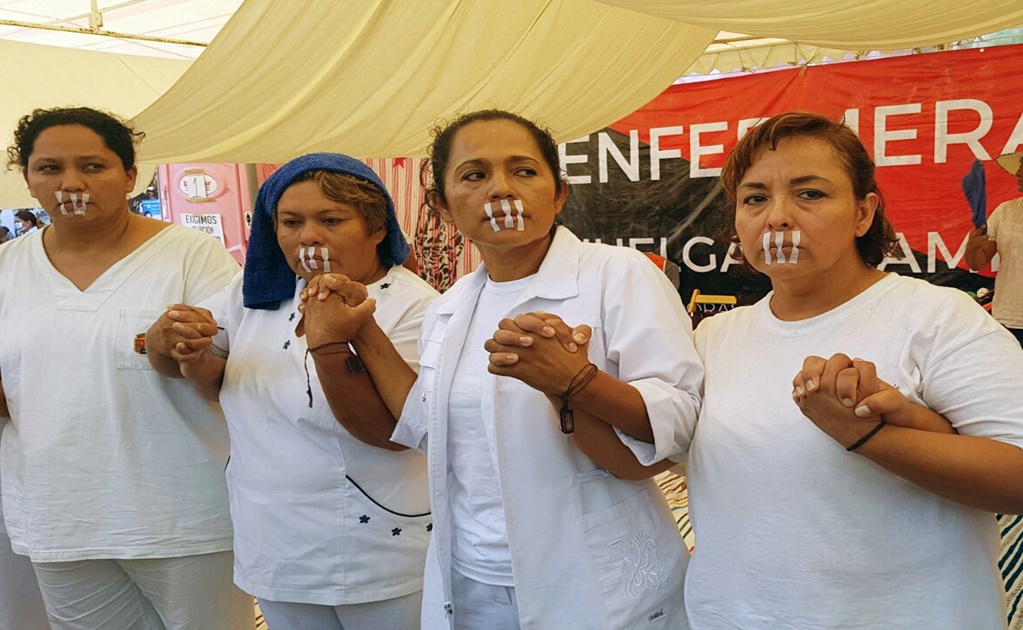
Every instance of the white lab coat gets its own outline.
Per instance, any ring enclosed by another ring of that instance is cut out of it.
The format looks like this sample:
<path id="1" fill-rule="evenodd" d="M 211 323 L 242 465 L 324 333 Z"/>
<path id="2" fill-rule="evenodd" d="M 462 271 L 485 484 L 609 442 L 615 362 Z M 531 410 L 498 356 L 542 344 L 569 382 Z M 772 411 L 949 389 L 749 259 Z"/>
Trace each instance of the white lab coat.
<path id="1" fill-rule="evenodd" d="M 484 428 L 497 450 L 492 453 L 502 490 L 522 630 L 605 630 L 641 628 L 686 628 L 682 586 L 688 555 L 664 498 L 652 481 L 630 482 L 613 477 L 578 450 L 559 429 L 556 411 L 545 395 L 515 379 L 487 374 L 482 396 Z M 633 385 L 644 398 L 656 438 L 656 447 L 621 437 L 648 464 L 687 451 L 697 417 L 702 368 L 692 342 L 691 325 L 672 286 L 642 254 L 624 248 L 582 243 L 566 228 L 560 228 L 540 269 L 508 316 L 540 309 L 557 314 L 571 325 L 588 324 L 594 329 L 588 356 L 599 368 Z M 454 371 L 487 270 L 482 266 L 438 299 L 427 312 L 420 341 L 421 369 L 392 440 L 427 451 L 435 530 L 428 555 L 424 593 L 423 628 L 448 628 L 454 614 L 450 588 L 451 522 L 447 491 L 447 402 Z"/>

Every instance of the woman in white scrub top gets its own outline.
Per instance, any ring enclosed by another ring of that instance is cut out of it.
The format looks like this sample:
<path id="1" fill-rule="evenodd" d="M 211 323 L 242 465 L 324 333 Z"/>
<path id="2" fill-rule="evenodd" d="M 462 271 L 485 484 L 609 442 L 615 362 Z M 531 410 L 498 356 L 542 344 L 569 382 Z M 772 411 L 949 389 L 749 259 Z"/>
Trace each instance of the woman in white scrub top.
<path id="1" fill-rule="evenodd" d="M 219 407 L 202 399 L 185 383 L 166 380 L 152 370 L 146 356 L 145 331 L 168 303 L 204 300 L 224 288 L 237 271 L 237 264 L 220 243 L 201 232 L 131 214 L 126 200 L 136 181 L 135 145 L 142 135 L 110 114 L 89 108 L 56 108 L 34 111 L 20 120 L 8 155 L 53 223 L 0 247 L 0 330 L 21 332 L 0 335 L 0 376 L 10 418 L 2 434 L 3 517 L 14 552 L 31 558 L 52 627 L 56 629 L 91 630 L 98 628 L 194 629 L 242 627 L 253 622 L 252 600 L 231 583 L 231 529 L 224 476 L 228 436 Z"/>
<path id="2" fill-rule="evenodd" d="M 371 316 L 373 301 L 359 302 L 358 285 L 325 275 L 312 302 L 336 289 L 347 297 L 334 335 L 351 339 L 398 421 L 374 427 L 360 421 L 361 431 L 393 431 L 392 441 L 428 452 L 435 528 L 424 586 L 423 627 L 475 630 L 596 630 L 685 627 L 682 585 L 688 555 L 662 494 L 648 477 L 671 464 L 663 458 L 686 451 L 695 421 L 702 373 L 679 296 L 663 274 L 642 253 L 626 248 L 584 243 L 555 222 L 569 192 L 560 176 L 557 147 L 549 133 L 522 117 L 499 110 L 469 113 L 437 132 L 430 157 L 435 185 L 427 190 L 427 203 L 478 247 L 484 263 L 435 302 L 425 318 L 420 342 L 421 366 L 419 378 L 401 362 Z M 526 335 L 510 318 L 555 322 L 548 330 Z M 569 330 L 550 314 L 593 334 L 589 343 L 568 337 Z"/>
<path id="3" fill-rule="evenodd" d="M 704 319 L 695 334 L 706 372 L 703 405 L 688 463 L 691 516 L 697 543 L 686 584 L 686 605 L 694 628 L 857 628 L 997 629 L 1005 627 L 1001 578 L 996 568 L 998 537 L 994 512 L 1018 513 L 1023 507 L 1023 353 L 1009 333 L 963 292 L 877 269 L 897 246 L 896 234 L 887 220 L 869 152 L 851 128 L 814 113 L 789 113 L 776 116 L 751 129 L 725 161 L 721 182 L 734 207 L 734 233 L 746 263 L 771 279 L 773 291 L 757 303 Z"/>
<path id="4" fill-rule="evenodd" d="M 381 434 L 372 447 L 373 435 L 352 436 L 339 422 L 357 408 L 386 422 L 394 421 L 345 340 L 331 335 L 332 301 L 318 301 L 301 312 L 299 296 L 308 281 L 327 271 L 357 279 L 376 302 L 379 321 L 407 366 L 417 367 L 416 340 L 425 309 L 438 293 L 402 265 L 409 248 L 398 226 L 392 200 L 376 174 L 359 160 L 336 154 L 310 154 L 286 163 L 262 185 L 257 199 L 245 269 L 222 294 L 198 306 L 174 305 L 150 330 L 153 365 L 170 376 L 185 376 L 205 395 L 222 403 L 231 435 L 231 457 L 227 473 L 235 535 L 237 585 L 258 598 L 264 616 L 274 630 L 418 628 L 425 551 L 432 527 L 424 456 L 391 443 Z M 339 372 L 346 376 L 346 389 L 335 385 Z"/>

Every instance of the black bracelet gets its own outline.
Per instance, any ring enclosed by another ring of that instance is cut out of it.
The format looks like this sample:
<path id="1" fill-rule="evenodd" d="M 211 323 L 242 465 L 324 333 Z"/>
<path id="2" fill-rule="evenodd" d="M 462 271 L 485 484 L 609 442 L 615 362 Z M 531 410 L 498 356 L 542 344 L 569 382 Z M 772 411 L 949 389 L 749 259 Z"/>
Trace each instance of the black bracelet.
<path id="1" fill-rule="evenodd" d="M 872 438 L 887 424 L 884 420 L 880 420 L 874 428 L 852 445 L 846 448 L 847 452 L 852 452 L 856 450 Z"/>
<path id="2" fill-rule="evenodd" d="M 594 363 L 587 363 L 572 379 L 567 389 L 560 397 L 562 404 L 559 411 L 560 425 L 561 432 L 564 434 L 569 434 L 573 433 L 575 429 L 574 420 L 574 414 L 569 405 L 570 398 L 584 389 L 596 376 L 600 369 Z"/>

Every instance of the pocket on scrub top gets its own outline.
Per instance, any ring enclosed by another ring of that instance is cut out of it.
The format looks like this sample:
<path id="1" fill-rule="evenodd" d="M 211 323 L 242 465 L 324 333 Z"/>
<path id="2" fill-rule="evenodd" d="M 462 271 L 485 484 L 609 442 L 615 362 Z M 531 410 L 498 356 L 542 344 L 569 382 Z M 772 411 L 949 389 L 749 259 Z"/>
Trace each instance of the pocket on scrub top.
<path id="1" fill-rule="evenodd" d="M 666 505 L 658 506 L 644 488 L 616 505 L 582 516 L 587 548 L 593 561 L 603 598 L 609 628 L 676 628 L 685 620 L 682 586 L 688 553 Z"/>
<path id="2" fill-rule="evenodd" d="M 359 549 L 360 553 L 351 555 L 346 562 L 346 581 L 353 583 L 370 584 L 381 581 L 382 589 L 397 582 L 420 580 L 424 570 L 425 554 L 432 530 L 432 516 L 430 512 L 414 513 L 403 513 L 400 506 L 385 506 L 368 494 L 350 477 L 346 477 L 345 488 L 345 549 Z M 388 566 L 388 571 L 381 573 L 381 566 Z"/>
<path id="3" fill-rule="evenodd" d="M 153 370 L 146 353 L 145 340 L 145 335 L 150 326 L 162 315 L 163 311 L 158 309 L 136 309 L 120 308 L 115 341 L 115 350 L 118 370 Z"/>

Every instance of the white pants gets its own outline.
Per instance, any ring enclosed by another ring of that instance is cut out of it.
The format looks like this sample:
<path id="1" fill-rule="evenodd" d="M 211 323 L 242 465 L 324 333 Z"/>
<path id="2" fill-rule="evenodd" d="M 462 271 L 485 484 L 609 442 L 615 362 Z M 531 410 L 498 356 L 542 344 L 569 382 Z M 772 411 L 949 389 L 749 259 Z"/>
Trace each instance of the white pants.
<path id="1" fill-rule="evenodd" d="M 250 630 L 255 626 L 253 600 L 233 585 L 233 554 L 229 552 L 161 559 L 91 560 L 33 564 L 53 630 Z"/>
<path id="2" fill-rule="evenodd" d="M 259 605 L 270 630 L 418 630 L 420 626 L 420 615 L 422 600 L 422 591 L 404 596 L 381 601 L 334 606 L 272 601 L 259 598 Z"/>
<path id="3" fill-rule="evenodd" d="M 31 562 L 26 557 L 14 554 L 1 517 L 0 518 L 0 630 L 49 630 L 49 625 Z"/>
<path id="4" fill-rule="evenodd" d="M 517 601 L 514 588 L 487 584 L 473 580 L 463 575 L 456 570 L 452 570 L 452 601 L 454 612 L 454 630 L 520 630 L 517 607 Z"/>

